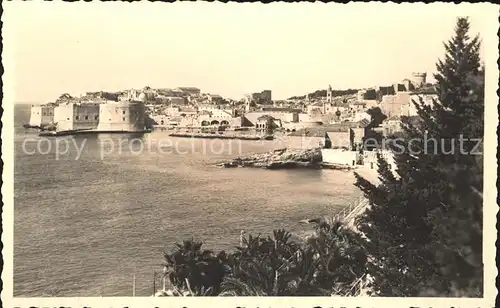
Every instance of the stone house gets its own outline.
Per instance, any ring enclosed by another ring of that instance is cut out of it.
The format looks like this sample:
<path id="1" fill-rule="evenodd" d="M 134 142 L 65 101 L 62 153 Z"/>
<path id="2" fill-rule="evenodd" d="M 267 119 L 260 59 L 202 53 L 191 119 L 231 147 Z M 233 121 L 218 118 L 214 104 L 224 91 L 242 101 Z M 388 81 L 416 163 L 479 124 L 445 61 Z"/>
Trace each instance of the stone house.
<path id="1" fill-rule="evenodd" d="M 292 148 L 309 149 L 311 148 L 324 147 L 325 135 L 325 131 L 320 127 L 309 127 L 293 132 L 287 136 L 283 138 L 282 137 L 283 141 L 287 147 Z"/>
<path id="2" fill-rule="evenodd" d="M 258 131 L 271 131 L 275 129 L 276 128 L 280 127 L 279 122 L 278 120 L 273 117 L 269 115 L 266 114 L 261 116 L 257 119 L 255 126 Z"/>
<path id="3" fill-rule="evenodd" d="M 401 126 L 402 122 L 401 120 L 401 116 L 397 115 L 396 116 L 392 116 L 384 120 L 380 126 L 382 127 L 383 131 L 383 135 L 386 137 L 396 132 L 398 132 L 402 131 L 402 127 Z"/>
<path id="4" fill-rule="evenodd" d="M 370 122 L 371 121 L 365 120 L 358 122 L 348 122 L 304 128 L 292 133 L 288 136 L 287 142 L 288 142 L 296 147 L 305 148 L 313 148 L 318 146 L 329 149 L 354 149 L 361 145 L 365 136 L 367 127 Z"/>

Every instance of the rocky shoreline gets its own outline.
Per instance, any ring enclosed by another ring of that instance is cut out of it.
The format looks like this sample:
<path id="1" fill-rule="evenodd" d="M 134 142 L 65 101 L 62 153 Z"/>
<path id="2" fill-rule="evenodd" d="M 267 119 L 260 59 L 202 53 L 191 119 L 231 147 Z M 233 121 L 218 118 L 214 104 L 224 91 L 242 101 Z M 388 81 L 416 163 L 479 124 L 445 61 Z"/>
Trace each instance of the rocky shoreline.
<path id="1" fill-rule="evenodd" d="M 272 169 L 284 169 L 303 168 L 318 169 L 322 168 L 322 156 L 320 148 L 301 150 L 303 149 L 291 149 L 283 148 L 264 153 L 253 154 L 246 156 L 235 158 L 228 162 L 219 163 L 218 166 L 227 168 L 242 167 Z"/>

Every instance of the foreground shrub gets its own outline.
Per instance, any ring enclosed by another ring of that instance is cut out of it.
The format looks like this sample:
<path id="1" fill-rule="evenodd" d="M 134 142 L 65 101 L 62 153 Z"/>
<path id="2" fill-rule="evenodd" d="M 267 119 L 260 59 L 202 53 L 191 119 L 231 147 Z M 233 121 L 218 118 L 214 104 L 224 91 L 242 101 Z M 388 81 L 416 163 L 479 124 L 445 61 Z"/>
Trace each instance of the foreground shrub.
<path id="1" fill-rule="evenodd" d="M 186 240 L 181 244 L 177 244 L 173 253 L 164 253 L 164 265 L 167 269 L 167 275 L 173 287 L 183 290 L 188 290 L 197 294 L 210 295 L 217 295 L 220 291 L 220 287 L 226 272 L 227 262 L 223 251 L 216 256 L 211 250 L 202 250 L 202 242 L 191 239 L 192 240 Z"/>
<path id="2" fill-rule="evenodd" d="M 355 286 L 366 273 L 366 253 L 361 241 L 355 233 L 338 222 L 333 224 L 323 224 L 317 227 L 315 235 L 305 240 L 296 242 L 291 239 L 291 234 L 284 230 L 275 230 L 272 237 L 251 236 L 243 237 L 242 241 L 235 251 L 228 253 L 222 251 L 216 254 L 211 251 L 201 249 L 203 243 L 191 240 L 176 245 L 176 249 L 173 253 L 164 255 L 168 270 L 167 276 L 174 287 L 181 290 L 189 290 L 188 294 L 195 295 L 244 296 L 327 296 L 334 295 L 353 296 L 360 292 Z M 180 291 L 176 294 L 187 294 Z"/>

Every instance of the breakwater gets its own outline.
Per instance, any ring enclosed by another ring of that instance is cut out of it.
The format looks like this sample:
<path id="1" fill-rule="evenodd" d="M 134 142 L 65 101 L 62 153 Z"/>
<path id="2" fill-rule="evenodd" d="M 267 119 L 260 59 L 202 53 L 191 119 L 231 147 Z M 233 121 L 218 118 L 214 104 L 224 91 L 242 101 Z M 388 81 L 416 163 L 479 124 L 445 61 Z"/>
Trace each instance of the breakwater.
<path id="1" fill-rule="evenodd" d="M 219 134 L 213 133 L 215 134 L 203 133 L 172 133 L 168 136 L 174 137 L 189 138 L 213 139 L 226 139 L 249 140 L 273 140 L 273 136 L 266 136 L 244 135 L 235 135 Z"/>

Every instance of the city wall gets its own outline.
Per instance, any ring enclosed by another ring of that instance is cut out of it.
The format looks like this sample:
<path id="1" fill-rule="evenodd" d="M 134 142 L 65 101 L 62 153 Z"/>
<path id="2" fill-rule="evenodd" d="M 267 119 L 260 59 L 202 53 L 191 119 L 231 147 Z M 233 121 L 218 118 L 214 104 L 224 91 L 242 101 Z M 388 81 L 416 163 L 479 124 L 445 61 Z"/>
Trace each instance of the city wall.
<path id="1" fill-rule="evenodd" d="M 87 129 L 105 131 L 140 131 L 144 130 L 145 120 L 145 108 L 143 103 L 137 102 L 109 102 L 104 104 L 94 103 L 75 103 L 61 104 L 54 108 L 53 122 L 57 124 L 58 131 L 75 130 L 80 130 Z"/>
<path id="2" fill-rule="evenodd" d="M 54 122 L 57 123 L 57 129 L 60 130 L 91 129 L 96 129 L 99 122 L 99 104 L 80 104 L 71 103 L 67 104 L 62 104 L 54 108 Z"/>

